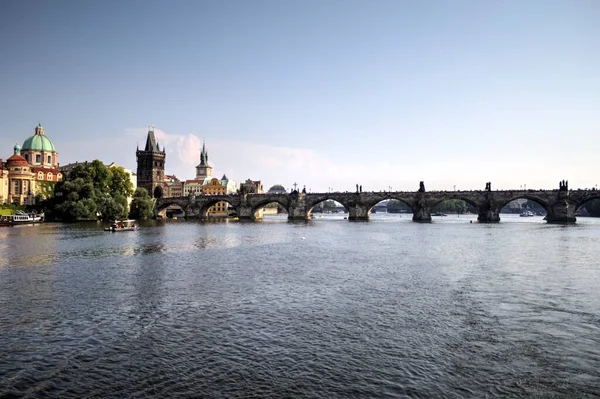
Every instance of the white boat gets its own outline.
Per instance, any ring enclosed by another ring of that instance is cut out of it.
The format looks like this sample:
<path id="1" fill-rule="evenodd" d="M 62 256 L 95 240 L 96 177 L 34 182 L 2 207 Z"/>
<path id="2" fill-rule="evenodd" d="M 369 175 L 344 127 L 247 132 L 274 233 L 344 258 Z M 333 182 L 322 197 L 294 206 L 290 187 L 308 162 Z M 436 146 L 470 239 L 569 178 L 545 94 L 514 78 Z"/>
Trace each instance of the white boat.
<path id="1" fill-rule="evenodd" d="M 532 217 L 536 215 L 531 211 L 525 211 L 520 214 L 520 217 Z"/>
<path id="2" fill-rule="evenodd" d="M 21 211 L 17 211 L 14 215 L 8 215 L 0 216 L 0 225 L 5 226 L 19 225 L 26 224 L 33 224 L 42 223 L 44 218 L 44 214 L 37 214 L 33 213 L 29 214 L 25 212 Z"/>
<path id="3" fill-rule="evenodd" d="M 138 227 L 135 223 L 135 220 L 122 220 L 120 221 L 113 221 L 109 227 L 105 228 L 104 227 L 104 231 L 115 232 L 129 231 L 133 231 L 138 229 Z"/>

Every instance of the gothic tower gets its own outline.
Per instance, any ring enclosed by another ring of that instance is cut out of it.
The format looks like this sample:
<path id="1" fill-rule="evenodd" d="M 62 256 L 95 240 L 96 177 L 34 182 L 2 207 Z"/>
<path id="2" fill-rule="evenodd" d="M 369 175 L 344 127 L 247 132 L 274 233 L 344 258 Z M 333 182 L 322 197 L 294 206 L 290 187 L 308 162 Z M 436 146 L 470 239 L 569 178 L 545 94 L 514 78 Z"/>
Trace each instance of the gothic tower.
<path id="1" fill-rule="evenodd" d="M 208 155 L 205 146 L 205 142 L 203 142 L 203 146 L 200 155 L 200 164 L 196 166 L 196 179 L 210 179 L 212 176 L 212 167 L 208 163 Z"/>
<path id="2" fill-rule="evenodd" d="M 146 189 L 151 197 L 156 198 L 162 197 L 163 192 L 164 172 L 164 165 L 166 155 L 164 145 L 161 151 L 154 135 L 154 127 L 148 129 L 147 141 L 144 150 L 137 149 L 136 153 L 137 161 L 137 186 Z"/>

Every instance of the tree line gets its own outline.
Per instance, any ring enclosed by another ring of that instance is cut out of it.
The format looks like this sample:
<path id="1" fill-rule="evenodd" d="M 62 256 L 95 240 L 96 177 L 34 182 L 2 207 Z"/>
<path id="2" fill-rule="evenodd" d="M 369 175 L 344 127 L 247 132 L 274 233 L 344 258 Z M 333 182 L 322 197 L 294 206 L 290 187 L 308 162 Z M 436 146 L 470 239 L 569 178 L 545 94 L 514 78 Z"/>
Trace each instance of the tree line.
<path id="1" fill-rule="evenodd" d="M 76 166 L 69 172 L 64 180 L 54 185 L 54 195 L 41 203 L 47 220 L 73 221 L 78 220 L 115 220 L 127 218 L 143 219 L 152 217 L 153 201 L 144 188 L 137 188 L 134 193 L 133 186 L 129 174 L 121 167 L 108 167 L 98 160 L 94 160 L 93 162 Z"/>

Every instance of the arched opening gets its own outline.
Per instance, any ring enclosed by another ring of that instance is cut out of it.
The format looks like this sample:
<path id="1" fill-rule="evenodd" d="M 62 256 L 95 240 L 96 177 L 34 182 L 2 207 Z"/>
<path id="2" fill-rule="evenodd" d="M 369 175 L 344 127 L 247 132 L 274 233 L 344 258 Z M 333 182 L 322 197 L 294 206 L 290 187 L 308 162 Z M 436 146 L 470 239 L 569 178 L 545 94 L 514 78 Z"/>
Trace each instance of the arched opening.
<path id="1" fill-rule="evenodd" d="M 156 186 L 153 192 L 153 197 L 159 199 L 163 197 L 163 190 L 162 186 Z"/>
<path id="2" fill-rule="evenodd" d="M 577 208 L 575 212 L 575 217 L 600 217 L 600 195 L 596 196 L 592 196 L 585 199 Z"/>
<path id="3" fill-rule="evenodd" d="M 283 219 L 287 220 L 288 211 L 284 204 L 276 201 L 270 201 L 272 202 L 260 203 L 255 207 L 253 211 L 254 219 L 261 219 L 265 218 L 272 219 Z"/>
<path id="4" fill-rule="evenodd" d="M 402 200 L 394 199 L 385 199 L 373 204 L 369 205 L 369 215 L 372 217 L 381 217 L 394 216 L 398 217 L 404 214 L 411 215 L 412 217 L 412 210 L 410 206 Z"/>
<path id="5" fill-rule="evenodd" d="M 165 218 L 170 219 L 176 220 L 178 219 L 185 218 L 185 212 L 183 208 L 177 204 L 171 204 L 163 210 Z"/>
<path id="6" fill-rule="evenodd" d="M 348 208 L 343 204 L 332 199 L 327 198 L 313 204 L 309 209 L 307 213 L 307 216 L 312 219 L 323 218 L 343 219 L 347 219 L 348 215 Z"/>
<path id="7" fill-rule="evenodd" d="M 510 217 L 520 217 L 525 218 L 532 217 L 545 217 L 548 213 L 545 203 L 539 199 L 531 197 L 518 197 L 510 200 L 501 208 L 500 213 Z"/>
<path id="8" fill-rule="evenodd" d="M 225 219 L 236 218 L 238 215 L 237 210 L 234 205 L 227 201 L 222 199 L 215 199 L 207 202 L 201 207 L 200 214 L 202 219 Z"/>
<path id="9" fill-rule="evenodd" d="M 523 217 L 536 216 L 545 216 L 547 213 L 546 208 L 542 204 L 542 203 L 534 200 L 523 198 L 519 198 L 512 200 L 503 206 L 500 212 L 502 214 L 507 214 L 518 215 Z"/>
<path id="10" fill-rule="evenodd" d="M 434 205 L 431 210 L 431 217 L 444 217 L 450 215 L 455 215 L 459 216 L 464 214 L 477 215 L 478 211 L 477 205 L 469 200 L 461 198 L 449 198 L 451 199 L 446 199 L 439 202 Z"/>
<path id="11" fill-rule="evenodd" d="M 164 219 L 171 218 L 169 219 L 185 218 L 186 216 L 185 212 L 182 206 L 177 203 L 173 202 L 169 202 L 162 204 L 156 208 L 155 212 L 155 216 L 160 219 Z"/>

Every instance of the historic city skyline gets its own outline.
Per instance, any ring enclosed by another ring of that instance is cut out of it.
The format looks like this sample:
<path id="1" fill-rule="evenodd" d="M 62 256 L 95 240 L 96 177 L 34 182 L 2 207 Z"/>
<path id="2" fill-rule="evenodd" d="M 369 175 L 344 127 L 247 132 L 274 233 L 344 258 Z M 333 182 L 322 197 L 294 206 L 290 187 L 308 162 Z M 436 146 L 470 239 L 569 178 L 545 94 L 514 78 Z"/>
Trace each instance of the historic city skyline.
<path id="1" fill-rule="evenodd" d="M 0 45 L 4 61 L 0 66 L 0 83 L 4 90 L 0 100 L 0 158 L 9 158 L 13 145 L 29 135 L 32 127 L 41 122 L 61 152 L 61 164 L 96 158 L 135 170 L 135 147 L 144 144 L 148 124 L 155 125 L 158 142 L 166 146 L 166 172 L 182 179 L 193 178 L 204 138 L 215 166 L 215 176 L 225 174 L 239 182 L 249 178 L 261 179 L 267 188 L 279 182 L 289 189 L 294 181 L 315 191 L 350 190 L 359 182 L 368 190 L 415 190 L 415 181 L 426 180 L 429 189 L 477 189 L 492 180 L 495 188 L 554 188 L 558 180 L 569 179 L 573 188 L 597 185 L 593 161 L 600 145 L 598 130 L 600 126 L 600 57 L 598 53 L 600 8 L 594 2 L 509 2 L 497 3 L 459 2 L 338 2 L 202 2 L 171 4 L 156 2 L 52 2 L 2 3 L 0 7 L 0 32 L 6 39 Z"/>

